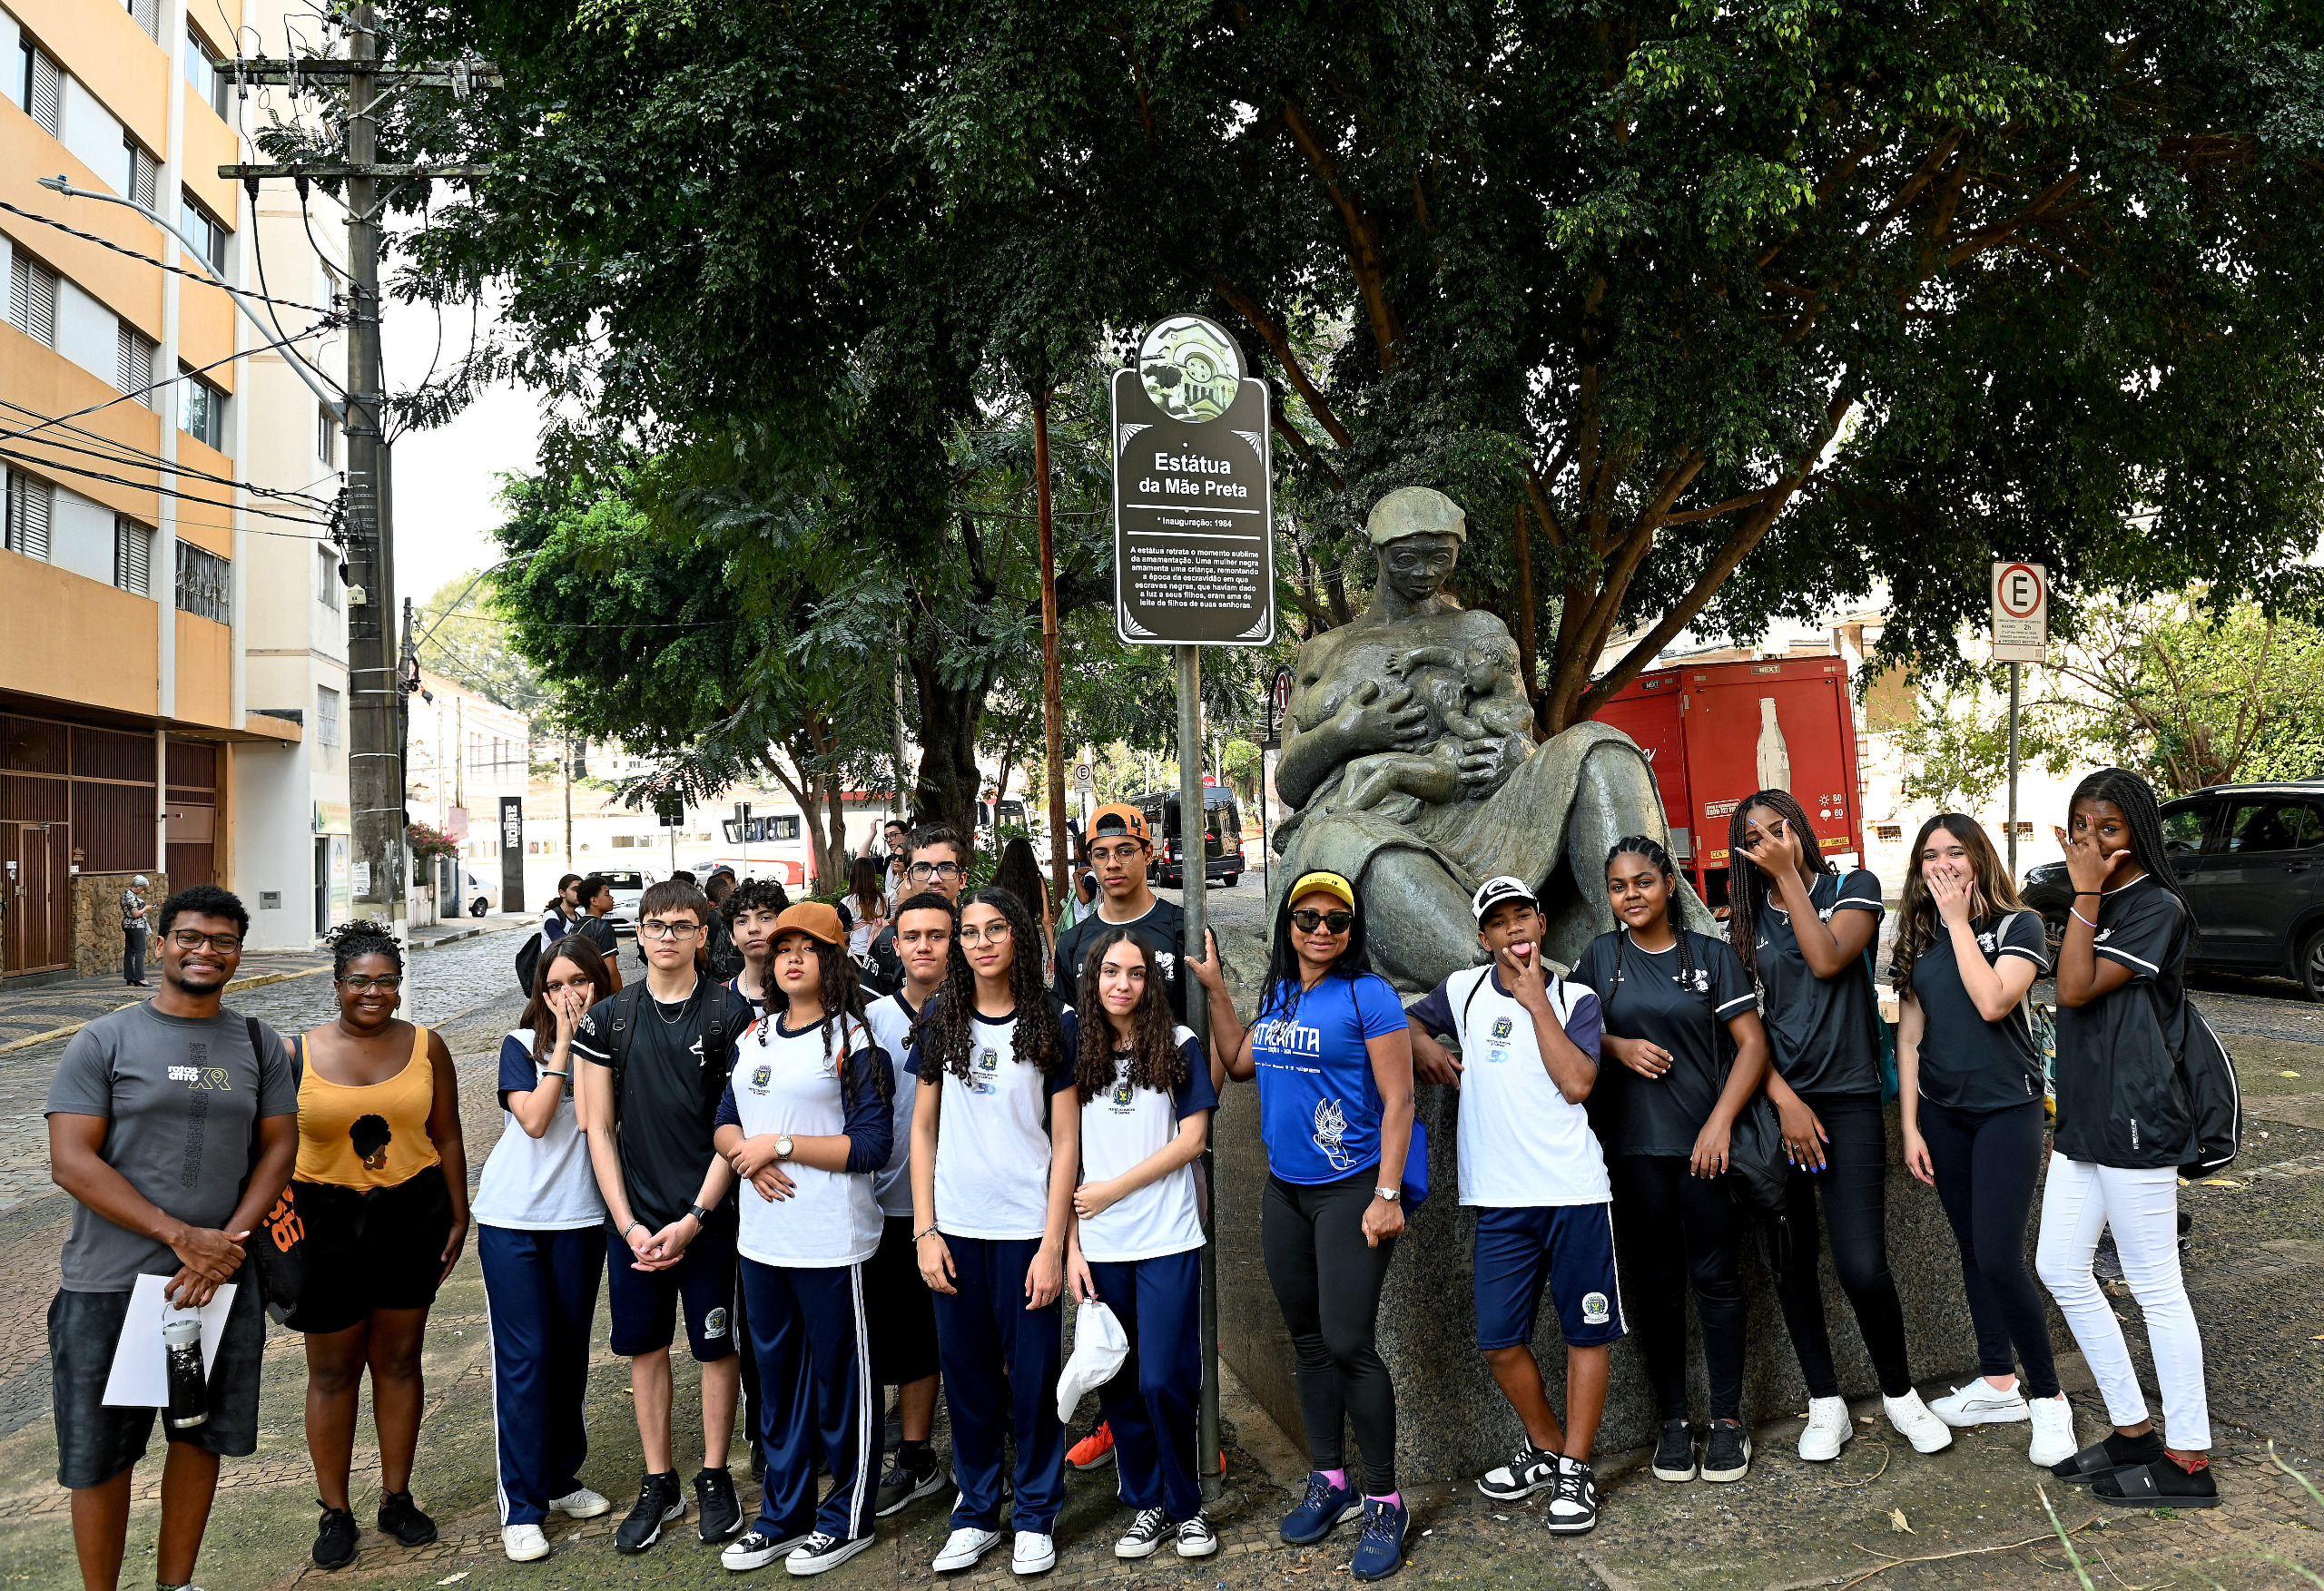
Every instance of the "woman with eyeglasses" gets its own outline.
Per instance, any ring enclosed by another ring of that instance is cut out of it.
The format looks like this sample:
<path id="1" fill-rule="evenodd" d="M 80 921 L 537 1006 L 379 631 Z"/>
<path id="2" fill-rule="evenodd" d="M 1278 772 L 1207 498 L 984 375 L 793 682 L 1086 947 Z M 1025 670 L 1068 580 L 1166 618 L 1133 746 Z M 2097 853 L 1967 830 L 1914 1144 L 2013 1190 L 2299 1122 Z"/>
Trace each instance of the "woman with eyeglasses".
<path id="1" fill-rule="evenodd" d="M 613 992 L 610 978 L 594 943 L 576 938 L 553 945 L 537 970 L 534 993 L 517 1028 L 503 1038 L 497 1091 L 505 1115 L 503 1131 L 481 1174 L 474 1208 L 492 1345 L 494 1416 L 504 1551 L 511 1561 L 537 1561 L 551 1551 L 542 1527 L 553 1510 L 581 1519 L 608 1512 L 609 1499 L 580 1484 L 578 1472 L 588 1448 L 583 1416 L 594 1320 L 606 1252 L 605 1211 L 572 1096 L 572 1040 L 583 1013 Z"/>
<path id="2" fill-rule="evenodd" d="M 1369 969 L 1363 909 L 1351 882 L 1321 870 L 1300 877 L 1279 905 L 1258 1010 L 1246 1030 L 1226 990 L 1215 941 L 1193 970 L 1208 992 L 1213 1043 L 1229 1077 L 1257 1080 L 1261 1133 L 1272 1171 L 1261 1207 L 1263 1259 L 1291 1336 L 1304 1421 L 1314 1466 L 1303 1502 L 1281 1521 L 1281 1538 L 1294 1546 L 1319 1541 L 1346 1519 L 1363 1518 L 1363 1533 L 1350 1566 L 1355 1579 L 1382 1579 L 1401 1567 L 1408 1515 L 1396 1485 L 1394 1389 L 1375 1344 L 1376 1314 L 1395 1239 L 1406 1223 L 1401 1194 L 1414 1114 L 1412 1050 L 1404 1010 L 1392 986 Z M 1343 1425 L 1352 1425 L 1364 1465 L 1360 1486 L 1344 1465 Z"/>
<path id="3" fill-rule="evenodd" d="M 934 1294 L 939 1354 L 951 1424 L 957 1496 L 950 1537 L 932 1562 L 939 1572 L 969 1568 L 1000 1541 L 1003 1451 L 1014 1427 L 1013 1569 L 1036 1574 L 1054 1566 L 1053 1523 L 1064 1499 L 1065 1439 L 1055 1402 L 1061 1363 L 1060 1295 L 1080 1157 L 1080 1113 L 1051 1099 L 1075 1088 L 1077 1029 L 1074 1013 L 1051 998 L 1042 973 L 1039 931 L 1016 894 L 998 888 L 975 891 L 962 905 L 942 987 L 926 1006 L 906 1069 L 919 1080 L 911 1123 L 913 1232 L 919 1272 Z"/>
<path id="4" fill-rule="evenodd" d="M 304 1230 L 305 1275 L 289 1327 L 304 1334 L 309 1374 L 305 1426 L 323 1514 L 311 1556 L 319 1567 L 340 1568 L 357 1556 L 359 1527 L 350 1507 L 349 1480 L 360 1386 L 368 1367 L 380 1458 L 379 1529 L 409 1547 L 435 1541 L 437 1526 L 412 1500 L 410 1480 L 423 1399 L 421 1351 L 428 1309 L 464 1247 L 470 1216 L 457 1077 L 442 1036 L 394 1016 L 401 998 L 402 949 L 386 925 L 359 918 L 331 931 L 338 1017 L 297 1040 L 300 1145 L 291 1185 Z"/>

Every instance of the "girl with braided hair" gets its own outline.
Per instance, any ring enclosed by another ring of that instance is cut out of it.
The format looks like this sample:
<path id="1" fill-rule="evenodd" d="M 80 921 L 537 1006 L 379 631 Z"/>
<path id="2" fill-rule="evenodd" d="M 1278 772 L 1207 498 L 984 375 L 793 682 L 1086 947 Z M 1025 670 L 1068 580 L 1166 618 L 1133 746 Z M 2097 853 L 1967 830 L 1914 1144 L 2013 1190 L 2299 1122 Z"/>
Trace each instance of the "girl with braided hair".
<path id="1" fill-rule="evenodd" d="M 1105 1301 L 1124 1329 L 1131 1351 L 1098 1396 L 1120 1468 L 1119 1495 L 1137 1515 L 1114 1548 L 1118 1558 L 1147 1558 L 1170 1539 L 1182 1559 L 1212 1556 L 1219 1542 L 1202 1508 L 1196 1458 L 1196 1400 L 1202 1380 L 1197 1318 L 1202 1238 L 1194 1164 L 1204 1150 L 1217 1095 L 1199 1040 L 1173 1021 L 1154 951 L 1133 928 L 1109 926 L 1088 945 L 1076 985 L 1097 1008 L 1079 1022 L 1076 1084 L 1081 1120 L 1083 1180 L 1073 1194 L 1077 1223 L 1068 1250 L 1068 1277 L 1077 1298 Z"/>
<path id="2" fill-rule="evenodd" d="M 1876 938 L 1884 907 L 1878 879 L 1866 869 L 1839 874 L 1826 858 L 1805 810 L 1788 791 L 1768 788 L 1748 797 L 1730 817 L 1729 852 L 1744 863 L 1730 869 L 1729 943 L 1758 989 L 1772 1065 L 1764 1086 L 1778 1113 L 1791 1170 L 1786 1199 L 1793 1242 L 1781 1247 L 1776 1290 L 1811 1398 L 1798 1449 L 1803 1460 L 1833 1461 L 1855 1432 L 1835 1367 L 1823 1304 L 1817 1227 L 1818 1200 L 1839 1280 L 1877 1375 L 1888 1423 L 1920 1453 L 1939 1452 L 1954 1440 L 1946 1424 L 1924 1404 L 1910 1378 L 1902 1305 L 1888 1264 L 1885 1235 L 1885 1187 L 1888 1161 L 1879 1063 L 1877 1000 L 1866 952 Z"/>
<path id="3" fill-rule="evenodd" d="M 307 1365 L 306 1433 L 323 1512 L 311 1557 L 321 1568 L 341 1567 L 355 1557 L 359 1538 L 348 1492 L 360 1387 L 369 1370 L 380 1458 L 379 1530 L 409 1547 L 435 1541 L 437 1526 L 412 1500 L 410 1480 L 424 1398 L 420 1357 L 428 1310 L 464 1248 L 470 1213 L 457 1075 L 445 1040 L 430 1029 L 397 1018 L 404 971 L 402 948 L 386 924 L 358 918 L 330 931 L 337 1016 L 298 1039 L 300 1146 L 291 1185 L 305 1233 L 305 1277 L 288 1327 L 304 1334 Z"/>
<path id="4" fill-rule="evenodd" d="M 1000 1540 L 1002 1458 L 1013 1415 L 1015 1453 L 1012 1568 L 1036 1574 L 1055 1564 L 1052 1526 L 1064 1498 L 1065 1434 L 1055 1407 L 1061 1360 L 1060 1295 L 1080 1151 L 1080 1112 L 1052 1101 L 1074 1089 L 1078 1036 L 1073 1011 L 1051 1001 L 1042 972 L 1041 938 L 1024 905 L 1012 891 L 986 888 L 963 900 L 942 987 L 925 1010 L 908 1069 L 919 1081 L 911 1124 L 913 1233 L 920 1272 L 935 1296 L 939 1353 L 953 1431 L 953 1467 L 960 1488 L 948 1540 L 932 1563 L 938 1571 L 970 1567 Z"/>
<path id="5" fill-rule="evenodd" d="M 2142 779 L 2122 769 L 2103 769 L 2081 781 L 2069 806 L 2070 830 L 2058 830 L 2074 894 L 2057 966 L 2056 1120 L 2036 1250 L 2036 1269 L 2065 1316 L 2098 1383 L 2115 1429 L 2102 1442 L 2053 1466 L 2061 1478 L 2087 1482 L 2099 1500 L 2126 1507 L 2210 1508 L 2220 1500 L 2207 1457 L 2211 1438 L 2201 1336 L 2181 1273 L 2178 1247 L 2178 1167 L 2200 1158 L 2192 1103 L 2174 1050 L 2200 1016 L 2189 1007 L 2184 970 L 2194 922 L 2166 861 L 2157 797 Z M 2126 1281 L 2144 1316 L 2170 1444 L 2152 1421 L 2118 1320 L 2091 1272 L 2099 1233 L 2112 1226 Z"/>
<path id="6" fill-rule="evenodd" d="M 1569 980 L 1599 995 L 1605 1026 L 1599 1077 L 1589 1101 L 1611 1176 L 1621 1246 L 1645 1257 L 1646 1298 L 1632 1312 L 1663 1420 L 1651 1467 L 1659 1480 L 1690 1481 L 1699 1472 L 1689 1409 L 1684 1308 L 1689 1278 L 1701 1326 L 1712 1415 L 1699 1471 L 1707 1481 L 1739 1481 L 1748 1471 L 1750 1447 L 1740 1408 L 1745 1350 L 1744 1295 L 1740 1273 L 1744 1216 L 1716 1182 L 1728 1169 L 1731 1127 L 1766 1074 L 1768 1047 L 1749 977 L 1728 944 L 1680 927 L 1675 867 L 1662 845 L 1634 835 L 1619 840 L 1607 857 L 1606 878 L 1618 927 L 1589 945 Z"/>

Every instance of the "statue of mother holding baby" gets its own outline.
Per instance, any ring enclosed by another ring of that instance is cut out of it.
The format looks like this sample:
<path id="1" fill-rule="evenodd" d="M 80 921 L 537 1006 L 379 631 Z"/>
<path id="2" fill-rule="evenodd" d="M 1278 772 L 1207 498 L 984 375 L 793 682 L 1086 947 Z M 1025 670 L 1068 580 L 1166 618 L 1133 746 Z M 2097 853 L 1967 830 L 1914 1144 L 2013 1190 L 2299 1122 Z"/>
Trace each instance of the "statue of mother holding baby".
<path id="1" fill-rule="evenodd" d="M 1464 513 L 1440 491 L 1411 486 L 1390 493 L 1374 506 L 1365 526 L 1379 565 L 1374 601 L 1363 615 L 1302 645 L 1275 785 L 1295 813 L 1276 831 L 1276 889 L 1313 869 L 1338 872 L 1361 887 L 1374 968 L 1407 993 L 1423 992 L 1478 957 L 1470 896 L 1483 879 L 1505 873 L 1531 882 L 1551 918 L 1545 954 L 1566 966 L 1613 923 L 1604 882 L 1604 858 L 1616 839 L 1636 832 L 1664 839 L 1664 817 L 1649 762 L 1627 735 L 1594 722 L 1577 724 L 1537 746 L 1531 708 L 1516 672 L 1517 646 L 1499 617 L 1464 609 L 1444 590 L 1465 539 Z M 1697 927 L 1715 932 L 1707 912 L 1688 897 Z"/>

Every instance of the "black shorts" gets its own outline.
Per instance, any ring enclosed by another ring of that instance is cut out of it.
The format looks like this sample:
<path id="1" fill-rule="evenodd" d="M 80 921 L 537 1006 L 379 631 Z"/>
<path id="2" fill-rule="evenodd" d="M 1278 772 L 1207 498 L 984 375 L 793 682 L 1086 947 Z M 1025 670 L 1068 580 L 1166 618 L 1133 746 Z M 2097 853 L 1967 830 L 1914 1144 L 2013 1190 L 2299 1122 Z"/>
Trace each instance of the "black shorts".
<path id="1" fill-rule="evenodd" d="M 731 1358 L 739 1349 L 734 1327 L 734 1303 L 737 1294 L 736 1227 L 730 1215 L 700 1231 L 675 1266 L 654 1272 L 637 1271 L 630 1244 L 607 1223 L 608 1297 L 611 1351 L 625 1358 L 663 1350 L 672 1346 L 681 1301 L 694 1359 L 706 1364 Z"/>
<path id="2" fill-rule="evenodd" d="M 910 1216 L 886 1217 L 880 1245 L 862 1271 L 870 1350 L 874 1381 L 881 1385 L 905 1386 L 940 1372 L 932 1295 L 918 1269 Z"/>
<path id="3" fill-rule="evenodd" d="M 59 1484 L 74 1489 L 101 1486 L 143 1458 L 159 1409 L 105 1406 L 103 1397 L 132 1292 L 56 1292 L 48 1313 Z M 182 1432 L 164 1430 L 170 1440 L 186 1442 L 220 1456 L 242 1457 L 255 1452 L 265 1328 L 261 1293 L 254 1270 L 245 1264 L 209 1376 L 210 1418 L 205 1424 Z"/>
<path id="4" fill-rule="evenodd" d="M 297 1304 L 284 1322 L 289 1329 L 309 1334 L 330 1334 L 364 1321 L 374 1309 L 426 1309 L 434 1302 L 443 1271 L 442 1252 L 449 1235 L 453 1214 L 442 1168 L 431 1165 L 399 1185 L 368 1191 L 295 1180 L 292 1185 L 304 1234 L 304 1270 Z"/>

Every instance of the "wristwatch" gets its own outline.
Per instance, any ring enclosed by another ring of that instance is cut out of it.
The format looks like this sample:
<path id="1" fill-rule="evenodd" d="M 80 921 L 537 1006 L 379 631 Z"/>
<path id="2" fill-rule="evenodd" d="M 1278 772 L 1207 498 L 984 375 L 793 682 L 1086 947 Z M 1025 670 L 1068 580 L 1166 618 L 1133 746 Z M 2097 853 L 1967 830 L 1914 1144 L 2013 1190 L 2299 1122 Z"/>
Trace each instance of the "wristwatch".
<path id="1" fill-rule="evenodd" d="M 1374 1193 L 1375 1197 L 1393 1203 L 1401 1201 L 1401 1188 L 1392 1186 L 1375 1186 Z"/>
<path id="2" fill-rule="evenodd" d="M 786 1134 L 777 1137 L 776 1151 L 778 1159 L 787 1160 L 792 1156 L 794 1147 L 793 1139 Z"/>
<path id="3" fill-rule="evenodd" d="M 711 1211 L 698 1204 L 690 1205 L 688 1213 L 696 1220 L 699 1226 L 706 1227 L 712 1214 Z"/>

